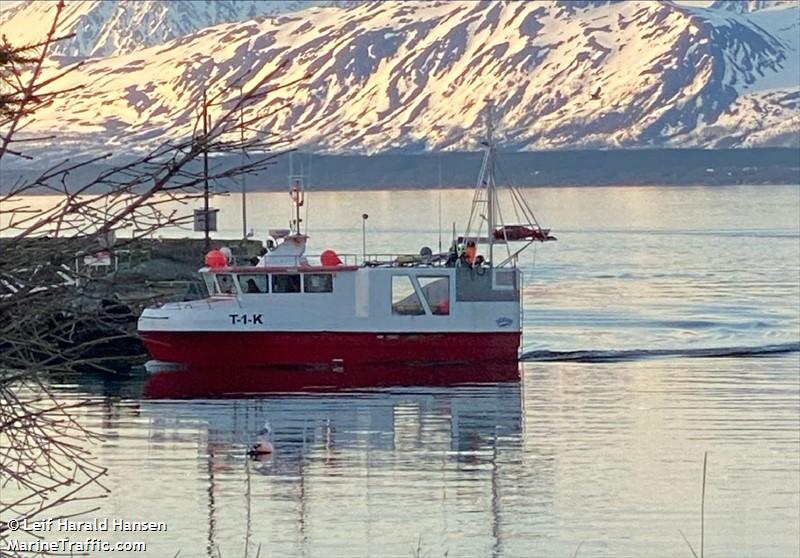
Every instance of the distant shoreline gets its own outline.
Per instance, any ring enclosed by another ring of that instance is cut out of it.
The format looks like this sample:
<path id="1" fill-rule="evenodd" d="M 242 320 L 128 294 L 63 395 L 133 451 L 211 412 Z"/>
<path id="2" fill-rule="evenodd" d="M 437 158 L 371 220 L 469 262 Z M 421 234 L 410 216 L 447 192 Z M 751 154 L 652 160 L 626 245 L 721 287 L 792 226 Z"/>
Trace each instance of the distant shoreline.
<path id="1" fill-rule="evenodd" d="M 695 188 L 734 188 L 740 186 L 753 186 L 766 188 L 775 187 L 796 187 L 800 190 L 800 179 L 794 182 L 778 183 L 744 183 L 728 184 L 724 183 L 706 184 L 571 184 L 516 186 L 521 189 L 574 188 L 584 189 L 601 188 Z M 381 192 L 411 192 L 425 190 L 443 191 L 472 190 L 475 186 L 445 186 L 432 188 L 423 186 L 413 187 L 322 187 L 314 186 L 305 189 L 307 193 L 319 192 L 334 193 Z M 248 186 L 247 194 L 269 193 L 285 193 L 288 188 L 284 186 Z M 64 194 L 40 189 L 33 189 L 25 194 L 25 196 L 61 196 Z M 212 196 L 239 195 L 241 191 L 233 187 L 228 189 L 212 191 Z M 97 195 L 97 191 L 86 195 Z"/>
<path id="2" fill-rule="evenodd" d="M 800 185 L 800 148 L 712 149 L 661 149 L 506 152 L 498 153 L 498 182 L 524 187 L 679 186 Z M 292 157 L 293 173 L 305 175 L 308 189 L 321 191 L 400 190 L 473 188 L 483 156 L 482 152 L 451 152 L 418 154 L 326 155 L 297 152 Z M 247 176 L 247 189 L 252 192 L 284 191 L 288 186 L 289 156 L 283 156 L 267 171 Z M 6 163 L 0 169 L 0 194 L 8 191 L 8 185 L 20 179 L 30 179 L 40 173 L 42 169 L 14 167 Z M 108 170 L 111 165 L 92 165 L 70 174 L 70 185 L 78 186 L 86 183 L 100 172 Z M 238 179 L 217 184 L 217 191 L 241 191 Z M 214 160 L 221 168 L 239 163 L 239 155 Z M 30 194 L 51 194 L 47 189 L 38 188 Z"/>

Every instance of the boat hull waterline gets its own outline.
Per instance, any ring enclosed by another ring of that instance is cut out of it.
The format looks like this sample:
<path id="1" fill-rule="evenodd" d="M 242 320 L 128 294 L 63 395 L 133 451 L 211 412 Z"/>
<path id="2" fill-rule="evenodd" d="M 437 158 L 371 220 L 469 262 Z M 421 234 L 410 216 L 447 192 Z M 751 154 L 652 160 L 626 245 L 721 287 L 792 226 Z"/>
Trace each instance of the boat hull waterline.
<path id="1" fill-rule="evenodd" d="M 421 363 L 464 363 L 517 362 L 521 334 L 517 331 L 503 332 L 394 333 L 357 332 L 197 332 L 150 331 L 142 334 L 142 338 L 151 356 L 156 360 L 193 365 L 234 367 L 297 366 L 328 366 L 336 368 L 350 364 Z"/>

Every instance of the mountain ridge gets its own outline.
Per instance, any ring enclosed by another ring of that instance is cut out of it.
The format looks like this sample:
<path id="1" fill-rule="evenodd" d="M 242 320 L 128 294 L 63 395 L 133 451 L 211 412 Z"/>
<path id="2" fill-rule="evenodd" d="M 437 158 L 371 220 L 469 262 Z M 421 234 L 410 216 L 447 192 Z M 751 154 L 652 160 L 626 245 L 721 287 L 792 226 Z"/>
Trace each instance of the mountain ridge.
<path id="1" fill-rule="evenodd" d="M 410 152 L 471 149 L 479 142 L 482 101 L 491 94 L 498 105 L 500 141 L 503 148 L 520 150 L 633 147 L 738 147 L 800 144 L 800 29 L 795 6 L 740 13 L 719 9 L 686 7 L 671 3 L 553 0 L 549 2 L 504 4 L 490 2 L 352 3 L 335 8 L 315 7 L 267 18 L 216 25 L 148 49 L 88 61 L 68 84 L 85 82 L 85 89 L 41 112 L 30 131 L 55 130 L 77 146 L 133 146 L 139 148 L 190 134 L 194 117 L 192 103 L 200 99 L 202 86 L 230 87 L 246 68 L 255 68 L 250 83 L 287 61 L 279 81 L 290 81 L 312 74 L 291 91 L 266 98 L 254 110 L 268 111 L 288 102 L 291 107 L 267 120 L 264 129 L 294 138 L 297 146 L 325 153 Z M 589 94 L 600 88 L 599 100 Z"/>

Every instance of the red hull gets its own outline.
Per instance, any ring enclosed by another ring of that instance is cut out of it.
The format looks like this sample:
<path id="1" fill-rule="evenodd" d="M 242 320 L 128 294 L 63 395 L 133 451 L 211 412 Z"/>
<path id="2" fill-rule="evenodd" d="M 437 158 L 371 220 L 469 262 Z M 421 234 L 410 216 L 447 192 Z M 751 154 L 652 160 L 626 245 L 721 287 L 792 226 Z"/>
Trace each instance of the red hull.
<path id="1" fill-rule="evenodd" d="M 192 366 L 179 370 L 157 371 L 150 376 L 144 392 L 145 397 L 154 398 L 240 397 L 244 395 L 306 391 L 326 392 L 350 389 L 398 386 L 449 386 L 459 384 L 517 382 L 521 379 L 517 362 L 497 363 L 482 363 L 422 365 L 348 365 L 336 372 L 327 367 L 202 367 Z"/>
<path id="2" fill-rule="evenodd" d="M 496 333 L 453 333 L 395 334 L 328 332 L 302 333 L 276 332 L 148 332 L 140 334 L 151 356 L 161 361 L 194 365 L 235 367 L 260 366 L 291 366 L 322 365 L 327 367 L 343 365 L 379 363 L 496 362 L 517 362 L 520 332 Z"/>

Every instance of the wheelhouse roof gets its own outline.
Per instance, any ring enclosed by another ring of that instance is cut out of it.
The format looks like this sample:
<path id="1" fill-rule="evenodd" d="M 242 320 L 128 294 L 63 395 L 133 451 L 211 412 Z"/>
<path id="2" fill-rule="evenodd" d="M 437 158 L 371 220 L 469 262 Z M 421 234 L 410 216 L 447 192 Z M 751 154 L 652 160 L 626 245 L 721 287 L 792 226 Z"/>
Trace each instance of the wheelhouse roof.
<path id="1" fill-rule="evenodd" d="M 352 265 L 348 266 L 342 265 L 337 266 L 242 266 L 220 267 L 211 268 L 209 267 L 203 267 L 199 271 L 205 273 L 211 272 L 217 273 L 256 274 L 281 273 L 325 273 L 348 272 L 356 271 L 361 266 Z"/>

